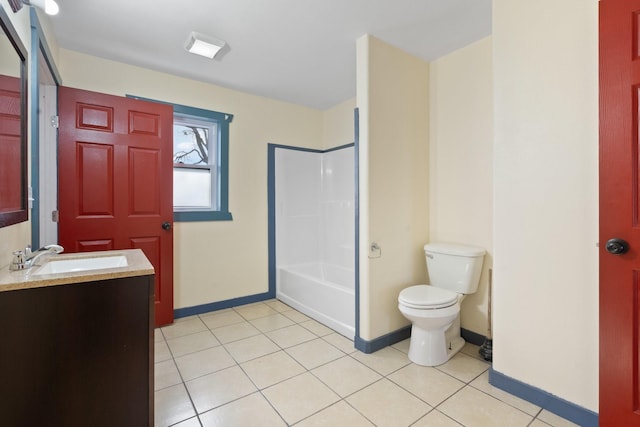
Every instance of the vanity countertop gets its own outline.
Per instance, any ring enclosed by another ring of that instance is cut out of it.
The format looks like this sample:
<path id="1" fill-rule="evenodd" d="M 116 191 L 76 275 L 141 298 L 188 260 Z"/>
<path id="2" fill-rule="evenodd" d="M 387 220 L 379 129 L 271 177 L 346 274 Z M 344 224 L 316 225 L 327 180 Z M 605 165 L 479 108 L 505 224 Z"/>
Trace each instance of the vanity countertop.
<path id="1" fill-rule="evenodd" d="M 16 290 L 69 284 L 138 276 L 153 275 L 155 270 L 140 248 L 139 249 L 115 250 L 86 253 L 75 253 L 52 255 L 49 259 L 61 260 L 66 259 L 113 256 L 121 255 L 127 258 L 127 266 L 111 268 L 53 274 L 36 274 L 40 266 L 36 265 L 29 269 L 17 271 L 10 271 L 8 266 L 0 270 L 0 292 Z M 47 258 L 41 260 L 46 264 Z"/>

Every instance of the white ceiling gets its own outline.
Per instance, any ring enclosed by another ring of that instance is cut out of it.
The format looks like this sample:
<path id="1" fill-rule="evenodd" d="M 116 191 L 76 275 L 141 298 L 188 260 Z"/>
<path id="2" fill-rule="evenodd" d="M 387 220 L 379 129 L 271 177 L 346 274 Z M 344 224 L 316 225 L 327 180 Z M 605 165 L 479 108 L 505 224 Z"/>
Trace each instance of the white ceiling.
<path id="1" fill-rule="evenodd" d="M 319 109 L 326 109 L 355 96 L 356 76 L 356 39 L 365 34 L 369 34 L 425 60 L 432 60 L 489 35 L 491 31 L 491 0 L 171 0 L 58 0 L 61 12 L 50 19 L 59 45 L 64 48 L 214 84 L 237 90 Z M 227 47 L 213 60 L 188 54 L 183 47 L 192 30 L 227 41 Z"/>

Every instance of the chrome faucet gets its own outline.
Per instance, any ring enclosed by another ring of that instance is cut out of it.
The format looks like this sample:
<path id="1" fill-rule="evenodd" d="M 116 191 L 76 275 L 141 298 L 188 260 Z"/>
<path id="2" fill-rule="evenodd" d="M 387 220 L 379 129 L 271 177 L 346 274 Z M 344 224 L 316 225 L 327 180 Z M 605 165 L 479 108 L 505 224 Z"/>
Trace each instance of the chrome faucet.
<path id="1" fill-rule="evenodd" d="M 62 253 L 64 249 L 61 245 L 52 244 L 50 245 L 46 245 L 32 252 L 30 245 L 23 250 L 13 252 L 14 257 L 9 269 L 13 271 L 28 269 L 35 265 L 36 260 L 42 256 Z"/>

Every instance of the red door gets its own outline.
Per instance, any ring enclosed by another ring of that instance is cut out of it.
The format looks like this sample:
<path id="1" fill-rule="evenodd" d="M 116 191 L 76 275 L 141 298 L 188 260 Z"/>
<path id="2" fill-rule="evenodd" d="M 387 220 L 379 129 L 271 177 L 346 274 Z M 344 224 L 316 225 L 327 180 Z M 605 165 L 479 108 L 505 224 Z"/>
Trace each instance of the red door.
<path id="1" fill-rule="evenodd" d="M 600 9 L 600 230 L 599 234 L 600 248 L 600 401 L 599 420 L 601 426 L 640 426 L 640 208 L 639 139 L 640 77 L 640 0 L 600 0 Z M 625 241 L 630 249 L 625 249 Z"/>
<path id="2" fill-rule="evenodd" d="M 59 140 L 59 239 L 66 252 L 78 252 L 138 248 L 142 250 L 155 268 L 155 316 L 156 326 L 171 323 L 173 319 L 172 153 L 173 110 L 170 106 L 63 87 L 59 87 L 59 113 L 60 117 Z"/>

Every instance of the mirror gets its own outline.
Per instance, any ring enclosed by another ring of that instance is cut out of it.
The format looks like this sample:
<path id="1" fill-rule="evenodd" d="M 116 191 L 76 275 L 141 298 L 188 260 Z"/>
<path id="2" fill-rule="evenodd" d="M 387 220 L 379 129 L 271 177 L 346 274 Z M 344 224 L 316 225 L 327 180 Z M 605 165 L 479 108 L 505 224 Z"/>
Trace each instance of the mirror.
<path id="1" fill-rule="evenodd" d="M 0 27 L 3 31 L 0 35 L 0 96 L 0 228 L 28 220 L 27 197 L 27 53 L 8 17 L 2 5 L 0 5 Z"/>

